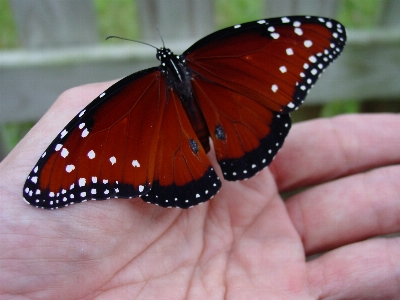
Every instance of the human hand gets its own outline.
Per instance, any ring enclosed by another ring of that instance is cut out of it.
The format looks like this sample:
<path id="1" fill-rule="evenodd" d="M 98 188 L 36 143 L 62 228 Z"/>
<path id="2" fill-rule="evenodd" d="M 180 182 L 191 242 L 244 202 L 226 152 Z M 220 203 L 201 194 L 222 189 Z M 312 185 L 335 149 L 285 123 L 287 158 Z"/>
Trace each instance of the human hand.
<path id="1" fill-rule="evenodd" d="M 0 298 L 56 299 L 397 299 L 400 292 L 400 238 L 368 238 L 400 231 L 399 177 L 400 147 L 400 116 L 387 114 L 373 115 L 351 115 L 328 119 L 319 119 L 294 125 L 278 155 L 271 165 L 249 180 L 234 182 L 222 181 L 222 188 L 214 198 L 204 204 L 186 210 L 161 208 L 138 199 L 113 199 L 106 201 L 90 201 L 54 211 L 41 210 L 25 204 L 22 199 L 22 187 L 27 175 L 45 148 L 71 118 L 111 83 L 103 83 L 74 88 L 64 93 L 53 106 L 0 165 L 1 224 L 0 229 Z M 279 193 L 313 186 L 294 195 L 283 201 Z M 323 255 L 307 262 L 306 256 L 327 251 Z M 217 166 L 214 156 L 209 154 L 213 164 Z"/>

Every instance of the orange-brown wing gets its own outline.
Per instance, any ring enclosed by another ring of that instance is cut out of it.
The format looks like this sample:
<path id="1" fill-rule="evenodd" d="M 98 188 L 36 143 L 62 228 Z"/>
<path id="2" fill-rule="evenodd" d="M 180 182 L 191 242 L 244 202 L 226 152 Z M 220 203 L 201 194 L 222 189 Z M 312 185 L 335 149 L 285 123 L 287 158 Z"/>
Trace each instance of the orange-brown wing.
<path id="1" fill-rule="evenodd" d="M 270 163 L 282 145 L 291 125 L 290 115 L 286 114 L 277 113 L 245 96 L 220 85 L 196 79 L 194 82 L 194 90 L 202 111 L 206 119 L 212 137 L 217 159 L 220 165 L 225 179 L 230 180 L 241 180 L 251 177 Z M 220 99 L 215 102 L 214 99 Z"/>
<path id="2" fill-rule="evenodd" d="M 183 54 L 192 73 L 192 83 L 195 97 L 203 114 L 213 141 L 218 161 L 221 166 L 225 179 L 232 180 L 249 178 L 269 164 L 283 143 L 291 124 L 289 113 L 300 105 L 323 71 L 342 51 L 346 38 L 344 27 L 336 21 L 327 18 L 292 16 L 251 22 L 218 31 L 198 41 Z"/>
<path id="3" fill-rule="evenodd" d="M 29 175 L 24 186 L 23 196 L 28 203 L 41 208 L 54 209 L 89 200 L 101 200 L 119 197 L 129 198 L 138 197 L 146 193 L 151 189 L 153 180 L 157 146 L 166 99 L 166 87 L 165 80 L 157 67 L 133 74 L 118 82 L 100 95 L 77 115 L 61 132 L 45 151 Z"/>
<path id="4" fill-rule="evenodd" d="M 167 99 L 158 142 L 155 165 L 154 178 L 152 188 L 146 195 L 142 196 L 143 200 L 165 207 L 173 207 L 188 208 L 208 200 L 214 196 L 219 190 L 221 183 L 210 162 L 197 136 L 192 127 L 180 100 L 175 91 L 167 89 Z"/>

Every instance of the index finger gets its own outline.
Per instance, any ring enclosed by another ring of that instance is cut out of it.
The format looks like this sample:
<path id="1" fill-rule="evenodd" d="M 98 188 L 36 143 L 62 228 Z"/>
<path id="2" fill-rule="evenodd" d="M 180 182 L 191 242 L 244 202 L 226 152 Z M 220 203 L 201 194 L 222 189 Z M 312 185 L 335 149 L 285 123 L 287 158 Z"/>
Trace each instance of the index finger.
<path id="1" fill-rule="evenodd" d="M 283 147 L 270 166 L 270 170 L 275 176 L 279 191 L 285 191 L 325 182 L 329 180 L 364 171 L 380 166 L 395 164 L 400 162 L 400 116 L 395 114 L 361 114 L 357 115 L 345 115 L 327 119 L 318 119 L 295 124 L 288 136 Z"/>

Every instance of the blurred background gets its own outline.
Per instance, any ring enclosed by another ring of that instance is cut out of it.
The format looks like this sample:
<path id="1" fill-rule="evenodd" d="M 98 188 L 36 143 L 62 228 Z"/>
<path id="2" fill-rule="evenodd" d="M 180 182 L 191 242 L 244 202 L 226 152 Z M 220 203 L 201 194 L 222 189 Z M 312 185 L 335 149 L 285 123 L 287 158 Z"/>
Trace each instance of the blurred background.
<path id="1" fill-rule="evenodd" d="M 304 106 L 292 115 L 295 121 L 355 112 L 400 112 L 400 0 L 156 0 L 0 0 L 0 160 L 5 156 L 44 113 L 62 92 L 69 88 L 87 83 L 121 78 L 144 68 L 158 65 L 154 49 L 142 44 L 116 40 L 104 40 L 109 34 L 142 41 L 160 47 L 162 43 L 157 32 L 157 26 L 168 48 L 179 54 L 200 38 L 220 28 L 257 19 L 299 14 L 324 16 L 337 19 L 347 27 L 348 43 L 342 55 L 324 74 L 310 93 Z"/>

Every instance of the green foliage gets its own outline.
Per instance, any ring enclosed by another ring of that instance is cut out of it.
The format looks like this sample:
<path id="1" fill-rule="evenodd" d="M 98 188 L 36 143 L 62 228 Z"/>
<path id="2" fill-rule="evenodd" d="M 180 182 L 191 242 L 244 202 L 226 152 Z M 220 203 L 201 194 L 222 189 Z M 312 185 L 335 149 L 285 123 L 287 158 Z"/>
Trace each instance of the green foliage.
<path id="1" fill-rule="evenodd" d="M 322 117 L 329 117 L 341 114 L 350 113 L 355 113 L 360 111 L 360 102 L 356 100 L 348 99 L 350 100 L 340 101 L 333 101 L 328 103 L 323 106 L 320 115 Z"/>
<path id="2" fill-rule="evenodd" d="M 376 27 L 383 11 L 384 7 L 385 1 L 377 0 L 343 0 L 339 11 L 338 18 L 343 22 L 345 26 L 355 28 L 371 28 Z"/>
<path id="3" fill-rule="evenodd" d="M 0 134 L 1 142 L 3 149 L 6 153 L 10 152 L 13 148 L 19 141 L 30 129 L 34 124 L 34 122 L 21 122 L 17 123 L 11 123 L 1 124 L 0 127 Z"/>
<path id="4" fill-rule="evenodd" d="M 131 0 L 93 0 L 96 12 L 99 31 L 99 34 L 102 39 L 110 35 L 115 35 L 132 39 L 138 38 L 139 34 L 139 28 L 138 28 L 136 4 Z M 111 42 L 112 40 L 106 42 Z"/>
<path id="5" fill-rule="evenodd" d="M 217 0 L 213 3 L 215 3 L 216 16 L 215 15 L 217 27 L 220 28 L 230 26 L 235 23 L 241 23 L 245 22 L 250 21 L 264 17 L 263 0 Z"/>
<path id="6" fill-rule="evenodd" d="M 377 26 L 383 9 L 383 1 L 379 0 L 342 0 L 337 18 L 348 28 L 372 28 Z M 330 117 L 336 115 L 350 113 L 355 113 L 361 111 L 361 103 L 356 99 L 350 99 L 343 101 L 332 101 L 324 105 L 321 110 L 321 117 Z"/>
<path id="7" fill-rule="evenodd" d="M 13 18 L 11 7 L 8 0 L 0 0 L 0 49 L 9 48 L 13 48 L 18 46 L 17 32 L 15 24 Z"/>

